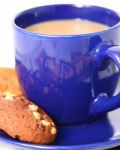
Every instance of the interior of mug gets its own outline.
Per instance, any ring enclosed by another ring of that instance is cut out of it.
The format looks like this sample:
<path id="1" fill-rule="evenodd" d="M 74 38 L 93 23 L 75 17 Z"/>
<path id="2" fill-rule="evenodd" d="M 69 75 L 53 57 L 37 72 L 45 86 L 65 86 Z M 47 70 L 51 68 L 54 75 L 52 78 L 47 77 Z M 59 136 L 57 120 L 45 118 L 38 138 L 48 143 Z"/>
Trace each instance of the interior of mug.
<path id="1" fill-rule="evenodd" d="M 33 24 L 40 22 L 52 20 L 67 19 L 74 19 L 78 18 L 96 22 L 101 23 L 110 27 L 114 26 L 119 23 L 120 19 L 120 16 L 115 12 L 109 9 L 104 8 L 96 6 L 86 6 L 80 7 L 73 5 L 66 4 L 62 5 L 54 5 L 42 6 L 30 9 L 23 12 L 17 15 L 17 16 L 15 19 L 15 25 L 19 26 L 20 28 L 24 28 Z"/>

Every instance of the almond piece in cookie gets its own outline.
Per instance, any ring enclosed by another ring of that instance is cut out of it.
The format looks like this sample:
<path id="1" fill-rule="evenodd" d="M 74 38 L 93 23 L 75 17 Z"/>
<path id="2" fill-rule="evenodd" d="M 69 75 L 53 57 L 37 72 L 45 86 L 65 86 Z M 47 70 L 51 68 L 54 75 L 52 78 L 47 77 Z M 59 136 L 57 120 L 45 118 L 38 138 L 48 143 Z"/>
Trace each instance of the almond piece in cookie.
<path id="1" fill-rule="evenodd" d="M 40 144 L 47 144 L 52 143 L 55 139 L 57 132 L 57 130 L 55 124 L 54 124 L 52 119 L 39 107 L 28 100 L 23 96 L 17 96 L 7 95 L 3 94 L 5 95 L 0 95 L 0 129 L 4 131 L 10 136 L 14 138 L 16 138 L 22 141 Z"/>

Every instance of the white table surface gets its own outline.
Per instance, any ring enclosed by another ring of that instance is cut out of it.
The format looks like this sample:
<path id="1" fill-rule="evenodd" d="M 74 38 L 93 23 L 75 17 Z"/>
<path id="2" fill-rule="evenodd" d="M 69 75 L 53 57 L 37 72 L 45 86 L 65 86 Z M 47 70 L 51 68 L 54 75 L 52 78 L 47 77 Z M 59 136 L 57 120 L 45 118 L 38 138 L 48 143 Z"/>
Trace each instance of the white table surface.
<path id="1" fill-rule="evenodd" d="M 117 11 L 118 12 L 120 12 L 120 9 L 119 0 L 59 0 L 21 0 L 1 0 L 0 3 L 0 65 L 3 66 L 14 66 L 14 49 L 12 29 L 12 25 L 11 25 L 13 17 L 15 16 L 15 14 L 21 11 L 31 7 L 43 5 L 50 4 L 68 3 L 74 3 L 78 5 L 89 5 L 87 4 L 93 5 L 97 5 L 110 8 Z M 17 149 L 12 147 L 9 145 L 5 143 L 0 142 L 0 150 L 17 150 Z"/>

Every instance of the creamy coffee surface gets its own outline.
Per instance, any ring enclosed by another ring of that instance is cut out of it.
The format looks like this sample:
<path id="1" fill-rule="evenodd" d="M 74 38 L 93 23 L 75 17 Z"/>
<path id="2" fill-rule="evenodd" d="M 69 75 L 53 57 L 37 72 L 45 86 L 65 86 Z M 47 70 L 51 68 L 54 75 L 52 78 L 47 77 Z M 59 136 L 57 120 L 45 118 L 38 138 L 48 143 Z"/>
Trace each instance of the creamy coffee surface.
<path id="1" fill-rule="evenodd" d="M 100 31 L 104 30 L 108 28 L 108 26 L 95 22 L 84 20 L 77 19 L 73 19 L 69 20 L 67 19 L 65 20 L 59 20 L 51 21 L 41 22 L 27 27 L 26 29 L 29 31 L 42 34 L 53 35 L 67 35 L 82 34 L 91 33 Z"/>

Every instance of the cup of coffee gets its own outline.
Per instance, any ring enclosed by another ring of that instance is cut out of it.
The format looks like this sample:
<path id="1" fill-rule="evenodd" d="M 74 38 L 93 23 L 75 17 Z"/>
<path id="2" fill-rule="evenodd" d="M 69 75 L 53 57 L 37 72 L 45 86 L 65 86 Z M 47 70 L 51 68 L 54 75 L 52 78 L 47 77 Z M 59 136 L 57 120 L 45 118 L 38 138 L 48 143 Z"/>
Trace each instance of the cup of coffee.
<path id="1" fill-rule="evenodd" d="M 15 54 L 16 68 L 21 86 L 25 95 L 34 102 L 43 108 L 58 124 L 65 125 L 77 125 L 87 123 L 104 114 L 120 106 L 120 97 L 118 85 L 119 83 L 120 55 L 120 47 L 118 46 L 120 43 L 120 16 L 112 10 L 96 6 L 79 6 L 66 4 L 64 5 L 54 5 L 42 6 L 23 11 L 16 16 L 13 22 L 15 45 Z"/>

